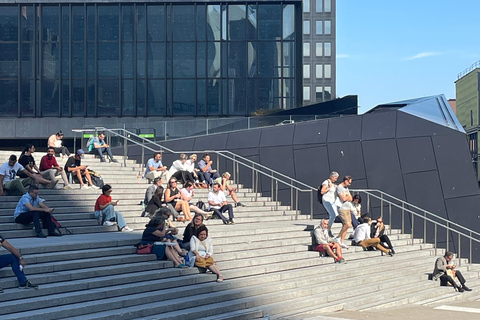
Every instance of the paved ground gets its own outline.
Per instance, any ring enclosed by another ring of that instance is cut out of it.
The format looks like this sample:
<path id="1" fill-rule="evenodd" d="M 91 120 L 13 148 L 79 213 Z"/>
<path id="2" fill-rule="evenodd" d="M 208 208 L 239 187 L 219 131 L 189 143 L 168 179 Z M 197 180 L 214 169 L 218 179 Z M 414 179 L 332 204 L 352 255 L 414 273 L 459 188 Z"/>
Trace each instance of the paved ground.
<path id="1" fill-rule="evenodd" d="M 480 319 L 480 300 L 474 301 L 450 302 L 437 307 L 407 306 L 400 308 L 361 312 L 342 311 L 334 313 L 321 315 L 317 316 L 303 317 L 303 320 L 338 320 L 355 319 L 362 320 L 366 319 L 371 320 L 403 320 L 408 319 L 413 320 L 417 319 L 426 320 L 451 319 L 472 320 L 476 320 Z"/>

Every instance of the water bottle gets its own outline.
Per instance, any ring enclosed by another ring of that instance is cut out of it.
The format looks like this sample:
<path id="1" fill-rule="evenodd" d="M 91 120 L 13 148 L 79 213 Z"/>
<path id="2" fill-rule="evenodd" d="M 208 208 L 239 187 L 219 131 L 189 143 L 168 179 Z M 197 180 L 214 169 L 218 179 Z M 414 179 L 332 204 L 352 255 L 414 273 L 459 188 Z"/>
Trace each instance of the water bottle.
<path id="1" fill-rule="evenodd" d="M 270 320 L 270 318 L 269 314 L 267 314 L 264 316 L 264 320 Z"/>

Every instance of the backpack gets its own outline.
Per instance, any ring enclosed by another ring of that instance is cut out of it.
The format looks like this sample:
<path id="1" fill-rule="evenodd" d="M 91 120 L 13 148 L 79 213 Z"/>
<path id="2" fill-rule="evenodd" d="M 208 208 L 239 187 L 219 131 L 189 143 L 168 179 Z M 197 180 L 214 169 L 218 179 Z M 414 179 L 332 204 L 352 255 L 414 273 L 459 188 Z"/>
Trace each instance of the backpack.
<path id="1" fill-rule="evenodd" d="M 205 203 L 203 201 L 199 200 L 196 204 L 197 207 L 202 210 L 205 211 L 206 207 Z"/>
<path id="2" fill-rule="evenodd" d="M 91 150 L 90 148 L 93 143 L 94 138 L 93 136 L 91 137 L 87 140 L 86 145 L 85 145 L 88 152 L 92 151 Z"/>
<path id="3" fill-rule="evenodd" d="M 89 172 L 91 177 L 92 183 L 94 185 L 100 188 L 101 188 L 104 186 L 104 182 L 102 177 L 96 172 L 92 170 L 88 169 Z"/>
<path id="4" fill-rule="evenodd" d="M 318 185 L 317 192 L 317 200 L 321 205 L 322 203 L 322 198 L 323 196 L 321 192 L 322 186 L 321 184 L 319 187 Z"/>

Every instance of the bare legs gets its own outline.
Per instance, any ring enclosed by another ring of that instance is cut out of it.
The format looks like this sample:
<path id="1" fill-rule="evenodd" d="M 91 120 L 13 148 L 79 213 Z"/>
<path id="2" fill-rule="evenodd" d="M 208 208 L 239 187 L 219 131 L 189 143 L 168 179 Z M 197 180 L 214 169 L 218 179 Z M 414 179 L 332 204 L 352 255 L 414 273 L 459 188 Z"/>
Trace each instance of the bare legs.
<path id="1" fill-rule="evenodd" d="M 182 261 L 179 257 L 177 253 L 172 247 L 168 246 L 166 246 L 165 250 L 165 254 L 167 257 L 167 258 L 173 262 L 175 267 L 178 267 L 181 263 L 182 265 Z"/>
<path id="2" fill-rule="evenodd" d="M 212 264 L 214 265 L 208 266 L 208 269 L 213 273 L 217 275 L 217 281 L 220 282 L 224 280 L 223 276 L 220 271 L 220 270 L 216 264 Z"/>
<path id="3" fill-rule="evenodd" d="M 182 200 L 178 200 L 180 201 L 177 201 L 175 206 L 175 210 L 180 211 L 182 211 L 185 215 L 185 220 L 188 221 L 192 220 L 192 217 L 190 213 L 190 206 L 188 202 Z"/>

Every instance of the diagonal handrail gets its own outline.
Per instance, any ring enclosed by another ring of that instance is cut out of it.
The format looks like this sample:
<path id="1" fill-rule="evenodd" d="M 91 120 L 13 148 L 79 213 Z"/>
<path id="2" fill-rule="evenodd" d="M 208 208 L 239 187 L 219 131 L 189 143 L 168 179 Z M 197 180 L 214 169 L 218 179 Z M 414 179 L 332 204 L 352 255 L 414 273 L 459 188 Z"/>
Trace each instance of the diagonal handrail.
<path id="1" fill-rule="evenodd" d="M 230 161 L 234 164 L 234 174 L 238 172 L 238 165 L 252 170 L 252 185 L 255 192 L 258 191 L 258 174 L 271 179 L 271 193 L 273 200 L 276 191 L 276 202 L 278 207 L 278 183 L 285 185 L 291 189 L 291 206 L 294 202 L 294 198 L 296 198 L 295 208 L 296 212 L 296 219 L 298 219 L 298 193 L 310 192 L 310 219 L 313 219 L 313 195 L 318 189 L 256 162 L 227 150 L 175 151 L 157 143 L 142 137 L 123 128 L 114 129 L 110 129 L 103 127 L 95 127 L 95 129 L 74 129 L 73 132 L 81 132 L 102 131 L 107 132 L 139 146 L 142 148 L 142 163 L 144 162 L 143 153 L 145 149 L 155 152 L 161 152 L 165 151 L 173 154 L 198 152 L 209 152 Z M 383 217 L 384 201 L 389 207 L 390 220 L 391 222 L 392 206 L 402 210 L 402 233 L 404 224 L 404 213 L 407 212 L 412 215 L 412 238 L 413 240 L 414 222 L 414 217 L 421 218 L 424 223 L 424 240 L 427 240 L 426 223 L 429 222 L 435 225 L 435 249 L 437 246 L 437 226 L 447 230 L 447 251 L 449 247 L 449 232 L 454 232 L 458 237 L 459 250 L 458 255 L 461 256 L 460 247 L 460 241 L 462 236 L 470 241 L 470 261 L 472 261 L 472 242 L 480 243 L 480 240 L 474 236 L 480 237 L 480 233 L 421 208 L 382 191 L 375 189 L 351 189 L 352 192 L 365 193 L 367 196 L 367 207 L 370 207 L 370 197 L 380 200 L 381 204 L 381 214 Z M 124 142 L 124 162 L 127 157 L 127 146 Z M 295 189 L 296 197 L 292 196 Z M 134 137 L 142 142 L 130 138 Z"/>

